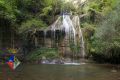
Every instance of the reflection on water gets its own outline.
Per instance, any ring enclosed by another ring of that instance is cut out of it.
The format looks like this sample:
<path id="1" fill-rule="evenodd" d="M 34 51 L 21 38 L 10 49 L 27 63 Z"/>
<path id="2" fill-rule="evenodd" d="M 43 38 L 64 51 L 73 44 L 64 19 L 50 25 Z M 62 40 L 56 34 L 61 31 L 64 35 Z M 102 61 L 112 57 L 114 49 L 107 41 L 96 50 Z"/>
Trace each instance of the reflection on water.
<path id="1" fill-rule="evenodd" d="M 112 72 L 110 71 L 114 68 L 102 65 L 92 64 L 76 65 L 48 65 L 44 65 L 46 64 L 42 65 L 42 64 L 38 65 L 34 65 L 30 64 L 28 65 L 24 64 L 24 65 L 19 66 L 16 71 L 13 71 L 15 72 L 9 70 L 7 66 L 6 68 L 8 69 L 6 70 L 7 72 L 6 74 L 10 79 L 11 80 L 120 80 L 120 72 L 118 69 L 117 72 Z M 3 75 L 1 71 L 2 71 L 1 65 L 0 67 L 0 80 L 3 80 L 2 77 L 5 76 L 5 75 Z"/>

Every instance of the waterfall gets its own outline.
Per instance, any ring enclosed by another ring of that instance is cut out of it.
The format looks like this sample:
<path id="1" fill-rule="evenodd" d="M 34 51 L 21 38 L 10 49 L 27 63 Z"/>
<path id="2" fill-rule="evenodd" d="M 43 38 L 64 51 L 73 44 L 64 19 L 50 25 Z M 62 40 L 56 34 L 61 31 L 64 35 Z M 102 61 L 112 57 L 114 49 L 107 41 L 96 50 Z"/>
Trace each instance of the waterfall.
<path id="1" fill-rule="evenodd" d="M 77 25 L 75 25 L 78 29 L 78 31 L 79 37 L 81 41 L 80 40 L 81 44 L 81 51 L 83 59 L 85 56 L 85 48 L 83 35 L 82 30 L 80 26 L 80 21 L 79 16 L 75 16 L 74 18 L 75 20 L 74 21 L 76 22 L 73 22 Z"/>
<path id="2" fill-rule="evenodd" d="M 74 41 L 75 46 L 76 44 L 76 32 L 72 22 L 72 20 L 71 20 L 69 15 L 63 15 L 63 26 L 67 35 L 67 38 L 73 39 Z"/>
<path id="3" fill-rule="evenodd" d="M 81 50 L 82 56 L 84 59 L 85 55 L 85 48 L 83 36 L 81 28 L 80 28 L 81 40 L 81 45 L 82 49 Z"/>
<path id="4" fill-rule="evenodd" d="M 69 15 L 63 15 L 63 25 L 65 29 L 66 35 L 67 33 L 70 37 L 71 40 L 71 38 L 75 40 L 74 41 L 75 47 L 77 43 L 77 39 L 79 36 L 79 41 L 80 39 L 79 43 L 80 42 L 81 51 L 81 55 L 84 59 L 85 53 L 84 40 L 82 30 L 80 26 L 80 21 L 79 16 L 73 16 L 72 20 L 71 20 Z M 76 36 L 77 34 L 78 36 L 78 37 Z"/>
<path id="5" fill-rule="evenodd" d="M 80 26 L 80 21 L 79 16 L 72 16 L 72 17 L 69 15 L 62 15 L 64 16 L 60 16 L 55 22 L 56 23 L 53 23 L 50 27 L 50 28 L 55 34 L 56 29 L 57 30 L 60 30 L 65 31 L 66 36 L 65 34 L 65 40 L 70 40 L 66 42 L 68 43 L 66 44 L 72 44 L 70 43 L 74 44 L 74 47 L 75 45 L 77 50 L 77 45 L 79 45 L 81 49 L 80 50 L 80 57 L 81 55 L 84 59 L 85 53 L 85 51 L 84 42 L 82 30 Z M 55 36 L 56 34 L 53 35 Z M 71 41 L 73 42 L 70 42 Z"/>
<path id="6" fill-rule="evenodd" d="M 80 26 L 80 21 L 79 16 L 74 16 L 72 20 L 73 23 L 75 28 L 77 31 L 78 36 L 79 36 L 80 42 L 81 44 L 80 43 L 82 57 L 84 58 L 85 56 L 85 50 L 84 39 L 81 27 Z"/>

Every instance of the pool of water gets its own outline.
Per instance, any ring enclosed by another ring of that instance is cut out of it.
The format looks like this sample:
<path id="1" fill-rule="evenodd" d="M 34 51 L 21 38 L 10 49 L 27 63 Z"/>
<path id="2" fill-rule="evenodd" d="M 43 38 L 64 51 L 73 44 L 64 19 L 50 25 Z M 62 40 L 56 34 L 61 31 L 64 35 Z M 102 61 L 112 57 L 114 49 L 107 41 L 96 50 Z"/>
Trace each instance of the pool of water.
<path id="1" fill-rule="evenodd" d="M 24 64 L 20 65 L 15 71 L 10 70 L 7 66 L 0 66 L 0 80 L 6 80 L 2 78 L 5 78 L 9 80 L 120 80 L 120 71 L 119 69 L 113 70 L 114 69 L 113 67 L 108 65 L 95 64 L 91 64 L 75 65 L 61 65 L 41 64 L 38 65 L 34 64 L 36 65 L 30 64 Z"/>

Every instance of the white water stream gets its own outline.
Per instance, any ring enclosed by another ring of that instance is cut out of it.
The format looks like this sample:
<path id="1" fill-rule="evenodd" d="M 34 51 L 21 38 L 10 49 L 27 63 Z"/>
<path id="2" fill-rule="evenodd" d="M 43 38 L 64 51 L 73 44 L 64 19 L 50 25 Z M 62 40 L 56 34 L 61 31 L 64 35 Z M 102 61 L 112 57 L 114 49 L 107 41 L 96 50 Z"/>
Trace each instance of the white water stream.
<path id="1" fill-rule="evenodd" d="M 72 19 L 70 15 L 64 15 L 61 17 L 59 17 L 51 27 L 51 29 L 52 31 L 59 30 L 65 31 L 66 36 L 65 37 L 67 40 L 72 41 L 74 42 L 72 43 L 76 46 L 79 45 L 81 49 L 80 48 L 80 53 L 83 58 L 84 58 L 85 54 L 85 51 L 84 42 L 82 30 L 80 26 L 80 21 L 79 16 L 72 16 Z M 70 41 L 69 43 L 71 43 Z"/>

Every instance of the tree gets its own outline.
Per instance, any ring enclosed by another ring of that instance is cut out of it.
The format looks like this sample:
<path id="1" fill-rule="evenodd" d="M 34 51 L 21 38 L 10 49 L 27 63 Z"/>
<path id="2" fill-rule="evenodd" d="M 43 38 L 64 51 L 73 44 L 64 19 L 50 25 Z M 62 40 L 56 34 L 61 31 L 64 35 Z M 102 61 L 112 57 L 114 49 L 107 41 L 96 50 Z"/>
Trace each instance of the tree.
<path id="1" fill-rule="evenodd" d="M 106 57 L 105 58 L 109 59 L 109 62 L 111 59 L 111 62 L 116 63 L 120 63 L 118 60 L 119 57 L 120 59 L 120 53 L 119 55 L 120 51 L 120 26 L 119 28 L 120 24 L 120 18 L 119 14 L 120 16 L 120 12 L 119 3 L 114 10 L 109 14 L 108 15 L 104 21 L 103 19 L 103 21 L 100 25 L 96 30 L 95 37 L 93 43 L 94 49 L 95 47 L 95 52 L 98 53 L 102 54 Z"/>

